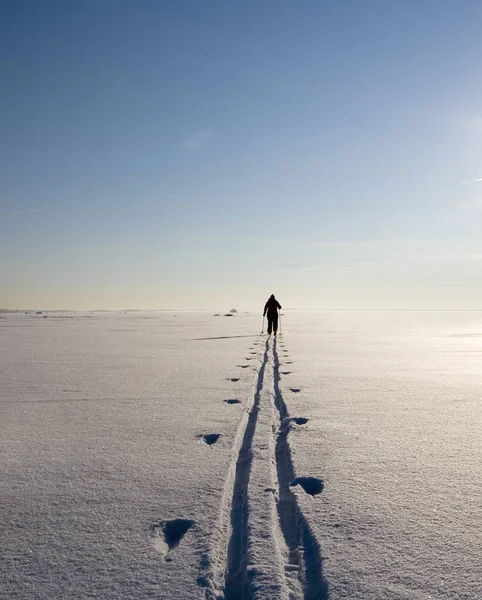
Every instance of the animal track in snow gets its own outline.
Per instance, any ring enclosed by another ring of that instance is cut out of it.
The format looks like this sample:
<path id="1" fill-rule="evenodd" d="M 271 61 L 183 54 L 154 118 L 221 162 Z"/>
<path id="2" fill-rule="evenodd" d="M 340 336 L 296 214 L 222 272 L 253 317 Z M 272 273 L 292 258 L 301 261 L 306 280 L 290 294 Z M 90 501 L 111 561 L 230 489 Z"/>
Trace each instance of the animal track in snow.
<path id="1" fill-rule="evenodd" d="M 301 391 L 301 389 L 299 388 L 290 388 L 290 391 L 294 393 L 297 393 Z"/>
<path id="2" fill-rule="evenodd" d="M 231 405 L 235 404 L 239 404 L 240 402 L 240 400 L 238 399 L 225 399 L 224 402 Z"/>
<path id="3" fill-rule="evenodd" d="M 179 545 L 180 542 L 188 530 L 193 526 L 195 522 L 189 519 L 176 519 L 172 520 L 159 521 L 151 525 L 150 530 L 151 528 L 152 543 L 154 547 L 162 556 L 166 556 L 172 550 Z"/>
<path id="4" fill-rule="evenodd" d="M 216 443 L 220 437 L 221 434 L 215 433 L 211 434 L 202 434 L 198 437 L 202 437 L 204 442 L 208 445 L 212 445 Z"/>
<path id="5" fill-rule="evenodd" d="M 295 487 L 293 486 L 299 485 L 303 488 L 305 492 L 313 496 L 321 493 L 324 488 L 324 484 L 322 480 L 314 477 L 298 477 L 290 483 L 290 487 Z"/>

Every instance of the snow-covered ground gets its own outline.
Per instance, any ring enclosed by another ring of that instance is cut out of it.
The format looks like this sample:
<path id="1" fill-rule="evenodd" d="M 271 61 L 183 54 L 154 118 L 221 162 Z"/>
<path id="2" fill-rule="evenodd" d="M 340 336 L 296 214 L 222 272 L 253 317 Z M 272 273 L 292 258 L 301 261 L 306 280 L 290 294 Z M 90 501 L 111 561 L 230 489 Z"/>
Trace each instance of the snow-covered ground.
<path id="1" fill-rule="evenodd" d="M 0 599 L 214 599 L 398 599 L 482 599 L 482 399 L 482 312 L 285 312 L 282 319 L 283 334 L 276 340 L 260 336 L 261 313 L 214 317 L 213 313 L 168 312 L 0 314 Z"/>

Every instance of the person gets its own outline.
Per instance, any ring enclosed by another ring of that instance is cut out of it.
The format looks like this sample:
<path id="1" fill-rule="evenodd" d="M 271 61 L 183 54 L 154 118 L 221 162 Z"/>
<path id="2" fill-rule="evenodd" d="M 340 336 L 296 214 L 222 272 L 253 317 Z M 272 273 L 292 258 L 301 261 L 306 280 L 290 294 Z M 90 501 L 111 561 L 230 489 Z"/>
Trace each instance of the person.
<path id="1" fill-rule="evenodd" d="M 264 309 L 263 317 L 267 315 L 268 324 L 267 332 L 269 336 L 273 330 L 275 336 L 277 334 L 278 324 L 278 309 L 281 310 L 281 306 L 278 302 L 273 294 L 272 294 L 266 303 Z"/>

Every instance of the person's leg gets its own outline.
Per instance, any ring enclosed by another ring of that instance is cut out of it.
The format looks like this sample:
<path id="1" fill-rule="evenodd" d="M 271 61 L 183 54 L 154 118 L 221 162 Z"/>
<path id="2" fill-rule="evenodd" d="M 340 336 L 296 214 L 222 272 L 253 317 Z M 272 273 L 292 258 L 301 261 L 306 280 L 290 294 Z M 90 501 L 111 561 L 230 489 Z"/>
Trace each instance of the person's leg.
<path id="1" fill-rule="evenodd" d="M 268 318 L 268 324 L 267 331 L 268 335 L 271 335 L 273 323 L 273 320 L 270 318 Z"/>
<path id="2" fill-rule="evenodd" d="M 273 318 L 273 326 L 275 336 L 277 334 L 278 324 L 278 316 L 277 316 Z"/>

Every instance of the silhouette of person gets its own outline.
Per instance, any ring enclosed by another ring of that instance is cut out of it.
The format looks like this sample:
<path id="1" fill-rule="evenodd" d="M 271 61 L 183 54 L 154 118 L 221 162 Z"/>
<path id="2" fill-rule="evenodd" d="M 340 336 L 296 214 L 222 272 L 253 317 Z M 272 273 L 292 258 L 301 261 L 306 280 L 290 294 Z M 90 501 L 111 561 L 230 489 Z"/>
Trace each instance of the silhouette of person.
<path id="1" fill-rule="evenodd" d="M 265 305 L 264 310 L 263 316 L 267 315 L 268 325 L 267 332 L 270 336 L 273 330 L 275 336 L 277 334 L 278 324 L 278 309 L 281 310 L 281 306 L 278 302 L 273 294 L 272 294 L 268 300 Z"/>

